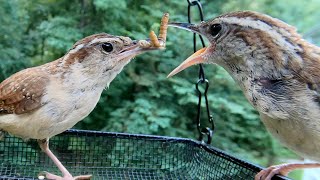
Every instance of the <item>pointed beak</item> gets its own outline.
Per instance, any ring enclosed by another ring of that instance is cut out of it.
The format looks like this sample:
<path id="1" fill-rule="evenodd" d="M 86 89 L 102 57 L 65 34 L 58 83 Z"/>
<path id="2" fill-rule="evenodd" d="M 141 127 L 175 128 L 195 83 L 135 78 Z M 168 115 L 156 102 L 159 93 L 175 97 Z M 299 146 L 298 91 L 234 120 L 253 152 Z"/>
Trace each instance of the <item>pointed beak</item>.
<path id="1" fill-rule="evenodd" d="M 182 63 L 167 76 L 168 78 L 171 77 L 185 69 L 193 65 L 199 64 L 201 63 L 205 63 L 207 58 L 206 57 L 215 49 L 212 47 L 206 48 L 206 47 L 199 50 L 193 54 Z M 194 33 L 201 34 L 201 32 L 199 26 L 200 25 L 196 25 L 188 23 L 169 23 L 169 26 L 174 27 L 175 27 L 190 31 Z"/>
<path id="2" fill-rule="evenodd" d="M 167 78 L 171 77 L 185 69 L 193 65 L 200 64 L 200 63 L 204 63 L 206 59 L 205 60 L 205 55 L 209 53 L 208 47 L 207 49 L 206 47 L 199 50 L 193 54 L 182 63 L 170 73 L 167 77 Z"/>
<path id="3" fill-rule="evenodd" d="M 182 29 L 196 33 L 200 34 L 199 27 L 196 25 L 188 23 L 183 23 L 171 22 L 173 23 L 169 23 L 168 26 L 174 27 Z"/>
<path id="4" fill-rule="evenodd" d="M 145 48 L 140 46 L 138 40 L 133 40 L 131 44 L 127 45 L 123 50 L 119 52 L 118 57 L 119 55 L 120 59 L 128 57 L 132 58 L 140 54 L 150 51 L 164 49 L 164 47 L 151 47 Z M 145 41 L 150 41 L 148 40 L 147 40 Z"/>

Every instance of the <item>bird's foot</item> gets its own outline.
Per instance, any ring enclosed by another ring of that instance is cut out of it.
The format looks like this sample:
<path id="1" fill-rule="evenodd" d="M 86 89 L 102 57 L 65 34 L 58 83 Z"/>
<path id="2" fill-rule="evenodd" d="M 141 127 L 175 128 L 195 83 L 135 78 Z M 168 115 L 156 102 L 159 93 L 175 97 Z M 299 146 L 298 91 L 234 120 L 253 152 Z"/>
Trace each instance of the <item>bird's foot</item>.
<path id="1" fill-rule="evenodd" d="M 292 167 L 290 167 L 294 164 L 283 164 L 279 165 L 271 166 L 267 168 L 262 170 L 255 176 L 255 180 L 271 180 L 272 177 L 276 175 L 280 175 L 285 176 L 292 170 Z"/>
<path id="2" fill-rule="evenodd" d="M 92 176 L 93 175 L 82 175 L 73 177 L 71 174 L 68 174 L 62 177 L 60 176 L 58 176 L 48 172 L 42 172 L 41 174 L 40 172 L 38 179 L 44 179 L 45 176 L 46 179 L 53 180 L 90 180 Z"/>
<path id="3" fill-rule="evenodd" d="M 6 134 L 6 132 L 1 130 L 0 128 L 0 140 L 1 142 L 4 138 Z"/>
<path id="4" fill-rule="evenodd" d="M 271 180 L 271 179 L 273 176 L 278 174 L 279 175 L 285 176 L 290 172 L 297 169 L 310 168 L 320 168 L 320 163 L 314 162 L 316 163 L 309 163 L 302 162 L 298 163 L 282 164 L 279 165 L 273 166 L 271 166 L 261 171 L 255 176 L 255 180 Z"/>

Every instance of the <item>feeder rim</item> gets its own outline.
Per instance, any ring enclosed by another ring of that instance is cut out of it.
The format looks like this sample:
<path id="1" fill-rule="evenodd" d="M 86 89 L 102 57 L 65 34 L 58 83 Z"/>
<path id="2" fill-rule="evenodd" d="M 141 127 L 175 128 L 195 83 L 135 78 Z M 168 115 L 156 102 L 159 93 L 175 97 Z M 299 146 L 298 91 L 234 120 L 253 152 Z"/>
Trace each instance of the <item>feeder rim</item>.
<path id="1" fill-rule="evenodd" d="M 230 154 L 224 151 L 200 141 L 188 138 L 173 137 L 165 136 L 154 135 L 138 134 L 125 133 L 113 132 L 106 132 L 102 131 L 86 130 L 70 129 L 62 133 L 63 134 L 76 135 L 85 133 L 87 137 L 88 136 L 100 136 L 98 135 L 120 138 L 126 138 L 126 139 L 130 138 L 139 139 L 143 138 L 143 139 L 160 141 L 167 142 L 184 143 L 188 143 L 193 145 L 193 146 L 201 148 L 211 153 L 221 157 L 241 166 L 245 165 L 248 168 L 255 171 L 259 171 L 263 169 L 264 168 L 260 166 L 253 163 L 248 162 L 240 158 L 237 158 Z M 290 180 L 290 179 L 283 176 L 278 176 L 279 179 L 286 180 Z"/>

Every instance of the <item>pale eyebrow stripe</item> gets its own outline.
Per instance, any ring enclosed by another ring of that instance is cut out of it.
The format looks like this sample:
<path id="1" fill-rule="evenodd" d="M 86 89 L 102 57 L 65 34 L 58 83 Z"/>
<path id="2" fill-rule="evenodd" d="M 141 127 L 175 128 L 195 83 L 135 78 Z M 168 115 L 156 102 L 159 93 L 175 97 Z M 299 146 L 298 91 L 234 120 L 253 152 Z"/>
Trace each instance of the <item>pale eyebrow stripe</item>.
<path id="1" fill-rule="evenodd" d="M 284 31 L 280 29 L 281 30 L 279 33 L 279 28 L 276 26 L 271 26 L 267 23 L 263 21 L 259 21 L 251 18 L 251 17 L 240 18 L 236 17 L 221 17 L 223 18 L 219 18 L 222 22 L 226 22 L 230 24 L 234 24 L 242 26 L 260 30 L 265 31 L 269 33 L 270 34 L 269 32 L 276 33 L 281 36 L 285 36 L 290 37 L 291 35 L 288 31 Z"/>
<path id="2" fill-rule="evenodd" d="M 288 37 L 289 37 L 292 35 L 287 31 L 279 29 L 277 26 L 270 26 L 268 23 L 254 19 L 253 19 L 250 17 L 241 18 L 237 17 L 222 17 L 218 19 L 229 24 L 232 24 L 241 26 L 255 29 L 260 30 L 267 33 L 270 37 L 276 37 L 277 41 L 274 43 L 280 44 L 286 48 L 286 49 L 293 48 L 298 48 L 293 44 L 292 44 Z"/>
<path id="3" fill-rule="evenodd" d="M 84 47 L 84 44 L 80 44 L 78 45 L 74 48 L 69 51 L 70 54 L 77 52 L 79 50 Z"/>
<path id="4" fill-rule="evenodd" d="M 92 41 L 89 41 L 91 42 L 87 44 L 90 45 L 101 42 L 106 42 L 112 40 L 114 40 L 114 38 L 97 38 L 93 39 Z"/>
<path id="5" fill-rule="evenodd" d="M 105 42 L 110 41 L 115 39 L 113 38 L 96 38 L 92 40 L 87 44 L 90 45 L 92 45 L 102 43 L 100 42 Z M 83 44 L 78 44 L 76 47 L 69 51 L 70 54 L 71 52 L 71 54 L 76 52 L 82 48 L 83 48 L 85 44 L 86 44 L 88 43 L 81 43 Z"/>

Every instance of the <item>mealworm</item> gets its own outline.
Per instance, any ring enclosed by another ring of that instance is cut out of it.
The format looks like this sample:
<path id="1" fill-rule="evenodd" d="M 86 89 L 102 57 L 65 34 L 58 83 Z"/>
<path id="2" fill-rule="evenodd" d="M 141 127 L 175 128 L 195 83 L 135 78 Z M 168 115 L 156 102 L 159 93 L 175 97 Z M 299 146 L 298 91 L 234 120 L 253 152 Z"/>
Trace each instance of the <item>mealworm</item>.
<path id="1" fill-rule="evenodd" d="M 167 32 L 169 17 L 169 13 L 164 13 L 164 15 L 162 17 L 161 22 L 159 35 L 159 39 L 161 39 L 165 44 L 166 40 Z"/>
<path id="2" fill-rule="evenodd" d="M 151 42 L 151 45 L 154 47 L 160 47 L 161 46 L 159 40 L 158 42 L 158 37 L 156 35 L 154 31 L 150 31 L 149 37 Z"/>
<path id="3" fill-rule="evenodd" d="M 150 31 L 149 35 L 150 41 L 142 40 L 141 39 L 138 43 L 140 47 L 144 48 L 157 47 L 157 48 L 161 47 L 165 47 L 167 31 L 169 18 L 169 14 L 168 13 L 164 13 L 164 14 L 162 17 L 161 21 L 159 35 L 159 39 L 157 36 L 154 31 Z"/>
<path id="4" fill-rule="evenodd" d="M 145 40 L 140 40 L 139 39 L 138 44 L 141 48 L 148 48 L 152 46 L 151 43 Z"/>

